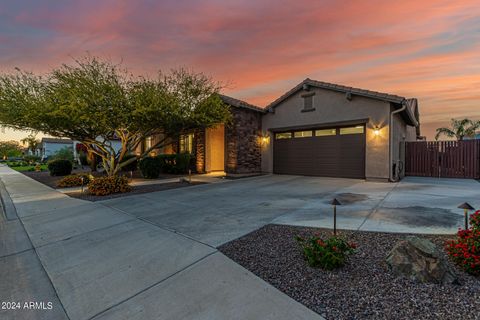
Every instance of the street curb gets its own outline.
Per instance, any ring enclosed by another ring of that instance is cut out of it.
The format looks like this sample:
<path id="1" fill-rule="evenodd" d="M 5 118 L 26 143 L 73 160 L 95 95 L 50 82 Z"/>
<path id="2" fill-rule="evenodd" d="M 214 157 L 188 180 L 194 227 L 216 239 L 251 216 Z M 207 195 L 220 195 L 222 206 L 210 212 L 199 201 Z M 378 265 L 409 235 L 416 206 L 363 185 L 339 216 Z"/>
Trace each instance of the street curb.
<path id="1" fill-rule="evenodd" d="M 7 221 L 17 220 L 18 218 L 17 212 L 15 207 L 7 190 L 6 189 L 4 184 L 0 178 L 0 200 L 2 203 L 4 213 Z"/>

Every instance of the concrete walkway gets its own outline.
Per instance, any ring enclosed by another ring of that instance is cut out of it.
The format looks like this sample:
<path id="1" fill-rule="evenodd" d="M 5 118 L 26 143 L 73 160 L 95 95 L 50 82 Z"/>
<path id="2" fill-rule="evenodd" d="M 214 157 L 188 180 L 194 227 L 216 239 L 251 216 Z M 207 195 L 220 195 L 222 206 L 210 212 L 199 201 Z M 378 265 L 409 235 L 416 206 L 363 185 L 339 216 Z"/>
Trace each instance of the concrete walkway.
<path id="1" fill-rule="evenodd" d="M 0 319 L 233 319 L 322 319 L 321 317 L 277 290 L 221 254 L 215 247 L 112 207 L 71 198 L 6 167 L 0 165 L 0 176 L 9 194 L 17 212 L 0 213 L 0 301 L 13 301 L 21 303 L 19 310 L 0 310 Z M 37 302 L 36 310 L 25 309 L 24 302 Z"/>

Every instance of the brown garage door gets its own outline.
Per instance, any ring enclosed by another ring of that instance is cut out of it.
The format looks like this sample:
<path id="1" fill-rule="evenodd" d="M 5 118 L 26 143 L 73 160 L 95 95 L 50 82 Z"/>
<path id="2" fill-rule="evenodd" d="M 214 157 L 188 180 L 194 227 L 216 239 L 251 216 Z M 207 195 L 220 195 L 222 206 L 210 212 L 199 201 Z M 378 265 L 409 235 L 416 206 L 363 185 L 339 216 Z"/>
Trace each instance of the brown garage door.
<path id="1" fill-rule="evenodd" d="M 357 178 L 365 178 L 365 126 L 357 126 L 337 128 L 310 130 L 301 130 L 275 133 L 274 138 L 274 173 L 281 174 L 306 175 L 334 177 Z"/>

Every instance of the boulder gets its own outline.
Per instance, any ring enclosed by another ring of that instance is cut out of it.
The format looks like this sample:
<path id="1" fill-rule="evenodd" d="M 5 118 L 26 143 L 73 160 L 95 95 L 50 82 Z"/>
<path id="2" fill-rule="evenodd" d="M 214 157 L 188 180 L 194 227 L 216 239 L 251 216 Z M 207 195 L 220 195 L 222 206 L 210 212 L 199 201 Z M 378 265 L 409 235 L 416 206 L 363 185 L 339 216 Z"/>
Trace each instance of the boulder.
<path id="1" fill-rule="evenodd" d="M 416 237 L 407 237 L 406 239 L 398 242 L 386 258 L 386 262 L 394 274 L 403 275 L 407 277 L 421 282 L 425 282 L 441 284 L 458 284 L 458 279 L 453 270 L 450 266 L 447 261 L 435 245 L 431 241 Z"/>

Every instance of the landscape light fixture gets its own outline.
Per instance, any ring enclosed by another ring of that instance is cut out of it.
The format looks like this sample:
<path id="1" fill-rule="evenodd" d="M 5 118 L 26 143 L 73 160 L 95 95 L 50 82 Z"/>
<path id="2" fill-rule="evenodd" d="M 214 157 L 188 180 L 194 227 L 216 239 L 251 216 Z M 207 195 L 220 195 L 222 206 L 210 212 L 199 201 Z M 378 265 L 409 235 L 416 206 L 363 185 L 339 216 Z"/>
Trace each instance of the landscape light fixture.
<path id="1" fill-rule="evenodd" d="M 468 203 L 466 202 L 458 206 L 459 207 L 457 208 L 464 209 L 465 229 L 466 231 L 468 228 L 468 220 L 469 214 L 468 216 L 468 211 L 472 210 L 476 210 Z"/>
<path id="2" fill-rule="evenodd" d="M 336 229 L 336 207 L 337 205 L 341 205 L 341 204 L 335 197 L 331 203 L 332 206 L 333 204 L 334 216 L 334 235 L 336 235 L 337 234 Z"/>

